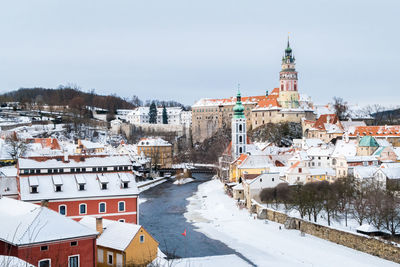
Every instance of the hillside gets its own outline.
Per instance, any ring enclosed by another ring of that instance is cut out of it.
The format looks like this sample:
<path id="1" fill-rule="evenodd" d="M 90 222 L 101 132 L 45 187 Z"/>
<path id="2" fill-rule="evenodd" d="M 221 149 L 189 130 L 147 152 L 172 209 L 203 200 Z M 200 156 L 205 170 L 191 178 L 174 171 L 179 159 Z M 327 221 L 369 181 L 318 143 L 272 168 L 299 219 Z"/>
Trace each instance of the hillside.
<path id="1" fill-rule="evenodd" d="M 23 88 L 13 91 L 5 93 L 0 95 L 0 103 L 9 102 L 19 102 L 23 105 L 27 106 L 29 104 L 38 104 L 55 106 L 56 105 L 70 105 L 74 103 L 78 103 L 83 106 L 93 106 L 114 111 L 117 109 L 126 109 L 135 108 L 134 104 L 114 94 L 106 96 L 94 93 L 94 91 L 90 92 L 84 92 L 74 88 L 66 87 L 62 87 L 57 89 L 37 88 Z"/>

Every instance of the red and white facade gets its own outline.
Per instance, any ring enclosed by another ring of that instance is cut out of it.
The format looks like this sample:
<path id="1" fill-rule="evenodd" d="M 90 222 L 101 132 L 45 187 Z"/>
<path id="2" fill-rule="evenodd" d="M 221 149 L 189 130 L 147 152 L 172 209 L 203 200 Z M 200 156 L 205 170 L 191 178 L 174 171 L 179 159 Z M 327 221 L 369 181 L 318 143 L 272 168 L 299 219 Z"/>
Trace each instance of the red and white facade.
<path id="1" fill-rule="evenodd" d="M 130 223 L 138 223 L 138 189 L 136 185 L 135 177 L 132 172 L 132 164 L 128 156 L 80 156 L 57 157 L 21 158 L 18 163 L 18 171 L 19 199 L 36 204 L 46 201 L 49 208 L 75 220 L 79 220 L 85 216 L 100 216 L 112 220 L 117 220 Z"/>
<path id="2" fill-rule="evenodd" d="M 16 200 L 4 197 L 0 201 L 0 255 L 16 257 L 35 266 L 42 267 L 60 266 L 79 267 L 87 266 L 94 267 L 97 265 L 96 248 L 96 242 L 97 232 L 81 225 L 81 224 L 65 217 L 47 208 Z"/>

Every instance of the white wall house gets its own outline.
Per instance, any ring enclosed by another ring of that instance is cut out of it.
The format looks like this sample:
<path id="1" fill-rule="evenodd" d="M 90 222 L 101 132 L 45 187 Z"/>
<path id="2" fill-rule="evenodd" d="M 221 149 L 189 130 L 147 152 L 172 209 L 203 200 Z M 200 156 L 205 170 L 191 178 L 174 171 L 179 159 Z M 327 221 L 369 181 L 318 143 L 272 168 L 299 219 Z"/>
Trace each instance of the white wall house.
<path id="1" fill-rule="evenodd" d="M 134 124 L 148 124 L 149 122 L 149 107 L 138 107 L 127 115 L 126 114 L 126 119 L 129 123 Z M 182 113 L 184 112 L 181 107 L 167 107 L 166 110 L 167 110 L 168 120 L 168 124 L 176 125 L 180 125 L 186 123 L 187 123 L 187 121 L 186 114 L 183 115 L 184 122 L 182 119 Z M 163 109 L 164 108 L 161 107 L 157 108 L 157 124 L 162 124 L 162 119 Z M 191 123 L 191 115 L 190 118 L 190 122 L 188 123 Z"/>

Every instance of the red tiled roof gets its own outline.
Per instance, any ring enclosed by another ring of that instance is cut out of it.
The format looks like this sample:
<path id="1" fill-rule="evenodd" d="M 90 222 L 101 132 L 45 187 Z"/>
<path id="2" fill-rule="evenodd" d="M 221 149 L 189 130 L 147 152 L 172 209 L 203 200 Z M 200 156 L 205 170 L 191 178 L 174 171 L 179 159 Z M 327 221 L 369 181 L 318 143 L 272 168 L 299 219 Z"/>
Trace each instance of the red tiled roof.
<path id="1" fill-rule="evenodd" d="M 32 139 L 27 139 L 28 142 L 33 143 L 37 143 L 41 144 L 43 148 L 49 148 L 53 150 L 59 150 L 61 149 L 57 139 L 53 138 L 30 138 Z"/>
<path id="2" fill-rule="evenodd" d="M 400 125 L 393 125 L 389 126 L 359 126 L 355 127 L 355 131 L 351 133 L 349 133 L 349 136 L 358 136 L 356 135 L 363 136 L 367 136 L 365 135 L 374 136 L 399 136 L 400 138 Z"/>
<path id="3" fill-rule="evenodd" d="M 313 128 L 315 128 L 319 130 L 325 130 L 325 123 L 336 124 L 340 123 L 338 118 L 336 114 L 323 114 L 325 115 L 321 115 L 315 122 L 313 126 Z M 329 122 L 328 120 L 329 117 Z"/>

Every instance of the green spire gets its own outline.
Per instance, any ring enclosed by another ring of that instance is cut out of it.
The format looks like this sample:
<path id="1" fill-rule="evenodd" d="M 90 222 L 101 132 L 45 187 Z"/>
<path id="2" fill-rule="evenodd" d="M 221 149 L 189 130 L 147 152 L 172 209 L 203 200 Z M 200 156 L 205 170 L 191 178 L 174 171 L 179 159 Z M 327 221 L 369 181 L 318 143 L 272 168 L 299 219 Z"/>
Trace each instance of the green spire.
<path id="1" fill-rule="evenodd" d="M 244 113 L 244 106 L 242 104 L 241 99 L 241 95 L 239 90 L 238 88 L 237 99 L 236 104 L 233 109 L 234 113 L 234 118 L 245 118 Z"/>
<path id="2" fill-rule="evenodd" d="M 288 36 L 287 48 L 285 49 L 285 53 L 284 57 L 282 61 L 287 63 L 287 59 L 290 63 L 293 63 L 295 60 L 293 55 L 292 57 L 292 50 L 290 46 L 289 38 Z"/>

